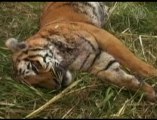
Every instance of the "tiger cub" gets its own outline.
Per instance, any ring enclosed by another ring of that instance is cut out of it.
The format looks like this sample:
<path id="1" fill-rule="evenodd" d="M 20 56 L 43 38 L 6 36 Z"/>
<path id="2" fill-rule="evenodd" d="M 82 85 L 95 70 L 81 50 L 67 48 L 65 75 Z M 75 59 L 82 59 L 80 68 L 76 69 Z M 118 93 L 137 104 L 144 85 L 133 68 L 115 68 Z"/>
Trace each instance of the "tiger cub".
<path id="1" fill-rule="evenodd" d="M 123 70 L 122 66 L 128 67 L 131 70 L 143 76 L 157 76 L 157 70 L 152 66 L 144 62 L 139 59 L 126 47 L 117 38 L 106 31 L 102 29 L 106 21 L 107 17 L 107 11 L 104 7 L 103 2 L 49 2 L 45 7 L 42 14 L 40 22 L 40 28 L 38 32 L 23 42 L 19 42 L 13 38 L 7 40 L 6 45 L 13 53 L 13 65 L 15 70 L 17 74 L 17 80 L 24 81 L 31 85 L 44 87 L 54 89 L 58 89 L 63 86 L 67 86 L 73 81 L 72 71 L 85 71 L 93 74 L 104 81 L 108 81 L 112 83 L 121 87 L 123 86 L 127 88 L 135 91 L 140 88 L 147 96 L 149 100 L 155 101 L 156 99 L 155 91 L 152 86 L 146 83 L 139 80 L 133 75 L 129 74 Z"/>

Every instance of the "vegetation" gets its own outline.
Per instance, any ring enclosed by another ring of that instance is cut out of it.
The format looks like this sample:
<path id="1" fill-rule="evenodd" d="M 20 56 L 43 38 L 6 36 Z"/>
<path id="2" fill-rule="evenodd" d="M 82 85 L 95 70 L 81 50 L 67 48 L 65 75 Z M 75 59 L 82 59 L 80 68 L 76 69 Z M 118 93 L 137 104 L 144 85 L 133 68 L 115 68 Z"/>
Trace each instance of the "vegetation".
<path id="1" fill-rule="evenodd" d="M 44 104 L 49 100 L 62 91 L 62 90 L 57 91 L 40 88 L 36 88 L 21 84 L 14 80 L 14 72 L 12 67 L 11 58 L 11 53 L 5 46 L 5 40 L 11 37 L 14 37 L 20 40 L 24 40 L 32 35 L 38 31 L 39 25 L 39 20 L 44 3 L 40 2 L 13 2 L 15 3 L 7 2 L 0 2 L 0 61 L 1 62 L 0 67 L 0 118 L 23 118 Z M 75 73 L 75 80 L 81 80 L 81 82 L 66 94 L 66 96 L 61 98 L 38 114 L 35 118 L 157 118 L 157 105 L 144 100 L 143 98 L 143 94 L 141 94 L 137 91 L 136 93 L 128 90 L 124 90 L 124 88 L 119 88 L 116 86 L 103 83 L 95 77 L 87 73 Z M 110 9 L 110 16 L 106 24 L 105 29 L 115 35 L 133 52 L 141 59 L 157 67 L 157 47 L 156 49 L 157 41 L 157 28 L 156 24 L 157 18 L 157 3 L 153 2 L 118 2 L 114 3 L 109 3 Z M 157 78 L 142 78 L 151 84 L 155 87 Z"/>

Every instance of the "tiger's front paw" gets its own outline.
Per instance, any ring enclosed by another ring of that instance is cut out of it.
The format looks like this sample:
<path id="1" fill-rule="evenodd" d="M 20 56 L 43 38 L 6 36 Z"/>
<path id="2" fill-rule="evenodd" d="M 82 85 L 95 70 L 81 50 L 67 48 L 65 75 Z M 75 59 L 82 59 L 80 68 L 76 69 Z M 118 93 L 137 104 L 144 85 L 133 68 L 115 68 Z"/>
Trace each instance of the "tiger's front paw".
<path id="1" fill-rule="evenodd" d="M 71 75 L 70 71 L 67 71 L 64 77 L 62 82 L 62 86 L 65 87 L 71 84 L 72 82 L 72 73 Z"/>

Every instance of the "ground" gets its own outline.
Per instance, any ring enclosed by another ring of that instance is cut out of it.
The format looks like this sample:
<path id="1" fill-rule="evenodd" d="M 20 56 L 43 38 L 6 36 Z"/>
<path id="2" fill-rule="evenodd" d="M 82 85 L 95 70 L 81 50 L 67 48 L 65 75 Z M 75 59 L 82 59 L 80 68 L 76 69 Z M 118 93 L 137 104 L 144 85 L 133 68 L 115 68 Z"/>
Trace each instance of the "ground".
<path id="1" fill-rule="evenodd" d="M 40 2 L 7 2 L 1 2 L 0 5 L 0 60 L 1 63 L 0 66 L 0 118 L 23 118 L 27 115 L 35 110 L 44 104 L 54 96 L 60 93 L 62 90 L 54 91 L 42 88 L 36 88 L 20 84 L 12 78 L 14 72 L 12 67 L 11 58 L 11 52 L 6 48 L 4 44 L 7 38 L 14 37 L 20 40 L 24 40 L 32 35 L 38 31 L 39 25 L 39 19 L 41 12 L 44 3 Z M 95 77 L 87 73 L 76 73 L 76 77 L 75 80 L 83 80 L 75 87 L 64 97 L 52 104 L 34 118 L 157 118 L 157 105 L 150 103 L 143 98 L 143 95 L 138 92 L 134 92 L 120 88 L 114 85 L 102 84 L 102 82 Z M 116 36 L 137 56 L 144 61 L 157 67 L 157 47 L 156 49 L 157 41 L 157 28 L 156 24 L 157 18 L 156 13 L 157 15 L 157 3 L 145 2 L 125 2 L 123 3 L 118 2 L 114 3 L 108 3 L 111 8 L 110 10 L 111 14 L 104 28 Z M 144 78 L 145 81 L 149 82 L 152 86 L 157 87 L 156 82 L 157 78 Z"/>

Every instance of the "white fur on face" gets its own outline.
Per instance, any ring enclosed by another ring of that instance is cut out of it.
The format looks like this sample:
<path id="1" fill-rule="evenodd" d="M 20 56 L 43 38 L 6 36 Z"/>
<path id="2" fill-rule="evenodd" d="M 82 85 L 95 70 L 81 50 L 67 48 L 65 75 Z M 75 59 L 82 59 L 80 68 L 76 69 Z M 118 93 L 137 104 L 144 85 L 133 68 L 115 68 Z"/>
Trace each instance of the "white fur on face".
<path id="1" fill-rule="evenodd" d="M 37 74 L 32 70 L 32 64 L 29 63 L 31 62 L 25 61 L 20 61 L 20 62 L 17 67 L 18 73 L 20 75 L 27 76 L 31 76 L 29 75 L 33 76 Z M 29 65 L 29 70 L 28 68 Z"/>
<path id="2" fill-rule="evenodd" d="M 30 61 L 28 60 L 21 60 L 18 62 L 17 63 L 17 70 L 19 75 L 27 76 L 32 75 L 37 75 L 36 71 L 34 71 L 35 68 L 38 72 L 39 71 L 36 65 L 34 65 L 32 61 L 38 61 L 39 63 L 42 67 L 43 70 L 44 68 L 46 73 L 47 72 L 51 69 L 56 67 L 55 66 L 56 64 L 60 64 L 63 59 L 62 58 L 58 53 L 56 48 L 52 45 L 47 49 L 42 49 L 42 48 L 37 51 L 32 49 L 29 50 L 27 54 L 29 59 L 31 59 Z M 31 56 L 34 56 L 32 59 Z M 25 52 L 24 55 L 25 57 Z"/>

